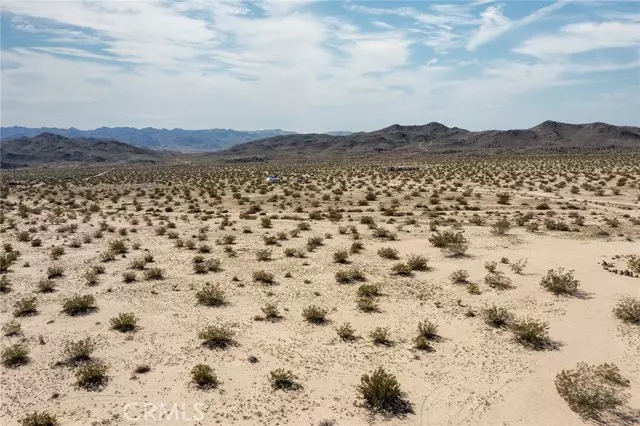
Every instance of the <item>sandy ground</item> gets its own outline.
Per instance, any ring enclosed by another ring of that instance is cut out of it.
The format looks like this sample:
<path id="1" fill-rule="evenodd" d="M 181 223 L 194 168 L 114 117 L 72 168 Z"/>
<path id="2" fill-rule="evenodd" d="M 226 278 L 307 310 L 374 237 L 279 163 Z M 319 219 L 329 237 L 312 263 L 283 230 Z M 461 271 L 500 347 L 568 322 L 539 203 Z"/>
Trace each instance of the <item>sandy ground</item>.
<path id="1" fill-rule="evenodd" d="M 609 273 L 600 263 L 617 255 L 640 254 L 640 226 L 630 225 L 622 215 L 638 219 L 638 189 L 629 189 L 617 196 L 570 195 L 586 209 L 587 226 L 582 232 L 528 231 L 516 226 L 505 235 L 493 235 L 489 226 L 476 226 L 463 219 L 477 213 L 491 221 L 490 210 L 514 215 L 546 197 L 555 209 L 554 195 L 521 190 L 508 206 L 495 205 L 495 189 L 486 184 L 475 191 L 483 194 L 478 212 L 448 212 L 460 221 L 470 244 L 467 257 L 449 258 L 428 242 L 430 218 L 412 205 L 427 200 L 429 191 L 406 202 L 400 192 L 392 196 L 402 200 L 399 211 L 412 211 L 417 224 L 403 225 L 404 217 L 389 225 L 379 211 L 344 213 L 341 221 L 308 220 L 312 228 L 268 248 L 261 236 L 294 229 L 299 221 L 273 218 L 273 228 L 261 229 L 260 220 L 240 220 L 237 215 L 249 205 L 237 206 L 228 190 L 217 209 L 225 209 L 234 223 L 221 231 L 219 216 L 203 222 L 190 215 L 182 220 L 188 202 L 156 215 L 131 209 L 132 193 L 117 201 L 130 207 L 126 212 L 117 213 L 108 198 L 99 202 L 109 225 L 139 230 L 124 237 L 109 232 L 76 249 L 67 245 L 73 238 L 93 233 L 102 219 L 96 214 L 84 224 L 79 216 L 66 222 L 80 224 L 76 233 L 59 233 L 47 210 L 24 219 L 9 211 L 20 229 L 49 222 L 49 229 L 36 231 L 42 247 L 16 241 L 14 228 L 1 236 L 22 254 L 8 274 L 14 290 L 2 296 L 1 323 L 12 320 L 13 303 L 26 296 L 37 295 L 38 315 L 17 318 L 24 330 L 21 336 L 3 337 L 3 346 L 23 341 L 30 348 L 30 363 L 16 368 L 1 367 L 2 401 L 0 423 L 15 426 L 29 411 L 47 411 L 56 415 L 62 425 L 203 425 L 228 424 L 251 425 L 315 424 L 331 419 L 338 425 L 384 424 L 447 425 L 580 425 L 585 423 L 555 391 L 554 378 L 562 369 L 574 368 L 577 362 L 614 362 L 630 381 L 628 407 L 640 409 L 640 330 L 613 317 L 612 309 L 622 296 L 640 296 L 640 278 Z M 403 417 L 374 414 L 362 406 L 356 391 L 361 376 L 379 366 L 396 375 L 414 411 Z M 480 317 L 481 308 L 496 304 L 519 316 L 549 322 L 549 335 L 558 347 L 552 350 L 532 350 L 517 343 L 509 331 L 489 327 Z M 64 342 L 91 336 L 99 343 L 93 357 L 109 364 L 109 381 L 101 391 L 88 391 L 75 385 L 74 368 L 62 365 Z M 175 240 L 154 233 L 163 214 L 175 224 L 181 239 L 187 240 L 203 226 L 212 252 L 202 256 L 221 259 L 222 271 L 195 275 L 191 261 L 197 251 L 174 247 Z M 354 267 L 364 271 L 368 282 L 381 284 L 380 313 L 363 313 L 356 308 L 356 284 L 337 284 L 335 271 Z M 556 267 L 574 270 L 583 292 L 581 297 L 556 296 L 539 286 L 543 274 Z M 402 261 L 412 254 L 428 257 L 431 269 L 403 278 L 390 273 L 396 261 L 383 259 L 375 253 L 384 246 L 397 249 Z M 210 323 L 229 323 L 236 332 L 236 345 L 222 350 L 202 347 L 196 332 Z M 133 260 L 148 252 L 167 275 L 162 281 L 146 281 L 138 270 L 138 282 L 122 283 L 122 274 Z M 98 310 L 85 316 L 70 317 L 61 312 L 62 300 L 74 294 L 95 294 Z M 440 338 L 429 353 L 415 349 L 412 341 L 418 322 L 427 319 L 438 324 Z M 357 226 L 365 250 L 349 257 L 350 265 L 334 264 L 332 254 L 353 244 L 351 235 L 338 233 L 338 226 Z M 223 307 L 198 306 L 195 295 L 205 282 L 220 283 L 229 300 Z M 212 366 L 221 382 L 217 389 L 201 390 L 190 383 L 190 369 L 199 362 Z M 273 391 L 267 377 L 275 368 L 285 368 L 297 375 L 302 388 L 294 391 Z M 513 280 L 514 288 L 498 291 L 484 284 L 485 261 L 498 261 L 498 269 Z M 33 293 L 37 283 L 53 263 L 65 268 L 55 293 Z M 140 327 L 131 334 L 110 329 L 109 320 L 121 312 L 135 312 Z M 283 256 L 285 247 L 304 248 L 308 237 L 329 234 L 322 246 L 302 259 Z M 373 216 L 378 224 L 398 233 L 396 241 L 377 240 L 359 218 L 364 214 Z M 269 214 L 290 214 L 306 218 L 314 208 L 306 207 L 303 214 L 264 201 L 271 195 L 248 194 Z M 328 324 L 313 325 L 303 321 L 302 309 L 313 304 L 329 309 Z M 100 255 L 115 238 L 126 239 L 130 251 L 110 262 L 100 262 Z M 96 191 L 122 189 L 110 182 L 118 170 L 102 175 L 97 170 L 90 182 L 77 179 Z M 464 268 L 483 293 L 470 295 L 465 285 L 451 284 L 450 274 Z M 277 302 L 283 317 L 278 323 L 253 319 L 267 302 Z M 606 237 L 593 237 L 594 229 L 602 229 L 601 217 L 619 217 L 624 224 Z M 392 346 L 373 345 L 368 333 L 378 327 L 389 327 Z M 97 263 L 107 268 L 96 286 L 87 286 L 82 273 Z M 345 343 L 336 336 L 335 327 L 350 321 L 360 339 Z M 236 257 L 228 257 L 216 240 L 226 234 L 236 235 Z M 274 273 L 277 284 L 270 287 L 253 281 L 252 273 L 260 268 Z M 515 274 L 500 259 L 529 259 L 523 274 Z M 57 261 L 49 260 L 50 247 L 64 245 L 66 253 Z M 23 193 L 27 202 L 34 198 L 24 187 L 11 188 L 10 202 Z M 272 261 L 257 262 L 255 252 L 264 248 L 272 250 Z M 131 217 L 151 216 L 153 225 L 131 225 Z M 132 372 L 139 364 L 148 364 L 152 370 L 144 375 Z M 365 190 L 354 188 L 349 197 L 360 199 Z M 381 196 L 370 207 L 393 197 Z M 146 208 L 152 201 L 138 197 Z M 333 203 L 321 201 L 317 210 Z M 567 202 L 566 191 L 556 194 Z M 241 232 L 248 225 L 254 233 Z M 284 183 L 272 192 L 281 193 Z M 259 362 L 247 361 L 252 354 Z"/>

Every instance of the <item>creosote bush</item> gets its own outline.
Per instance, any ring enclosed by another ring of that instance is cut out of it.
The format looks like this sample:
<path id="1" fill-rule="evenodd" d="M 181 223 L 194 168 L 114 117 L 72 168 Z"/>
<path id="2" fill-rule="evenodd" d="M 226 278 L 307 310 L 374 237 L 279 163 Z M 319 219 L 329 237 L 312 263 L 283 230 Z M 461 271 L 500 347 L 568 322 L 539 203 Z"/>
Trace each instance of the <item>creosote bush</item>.
<path id="1" fill-rule="evenodd" d="M 556 390 L 573 411 L 585 417 L 596 417 L 603 412 L 612 410 L 625 403 L 628 397 L 621 389 L 628 386 L 630 382 L 621 375 L 619 369 L 615 364 L 605 363 L 598 365 L 592 365 L 585 363 L 578 363 L 574 370 L 563 370 L 556 376 L 555 383 Z"/>
<path id="2" fill-rule="evenodd" d="M 207 306 L 223 306 L 226 302 L 226 298 L 224 290 L 220 286 L 219 284 L 214 284 L 207 282 L 196 294 L 196 298 L 199 304 Z"/>
<path id="3" fill-rule="evenodd" d="M 426 257 L 418 255 L 410 255 L 406 263 L 412 271 L 426 271 L 429 269 L 428 264 L 428 260 Z"/>
<path id="4" fill-rule="evenodd" d="M 218 325 L 215 324 L 204 327 L 198 334 L 198 338 L 203 340 L 203 345 L 212 348 L 225 348 L 235 343 L 234 339 L 235 333 L 229 325 Z"/>
<path id="5" fill-rule="evenodd" d="M 23 298 L 15 302 L 14 307 L 13 315 L 16 317 L 20 317 L 34 315 L 37 313 L 37 299 L 34 297 L 29 298 L 28 296 L 27 298 Z"/>
<path id="6" fill-rule="evenodd" d="M 136 317 L 134 313 L 120 313 L 118 316 L 110 319 L 111 328 L 118 331 L 123 332 L 129 332 L 134 331 L 137 327 L 138 318 Z"/>
<path id="7" fill-rule="evenodd" d="M 371 331 L 370 336 L 374 344 L 379 345 L 391 345 L 391 342 L 389 334 L 389 328 L 385 327 L 377 327 Z"/>
<path id="8" fill-rule="evenodd" d="M 482 309 L 482 316 L 485 322 L 489 325 L 496 328 L 505 327 L 509 326 L 514 317 L 507 309 L 494 306 L 488 308 Z"/>
<path id="9" fill-rule="evenodd" d="M 337 283 L 350 283 L 358 281 L 365 281 L 365 276 L 363 272 L 357 269 L 353 268 L 348 270 L 343 270 L 336 272 L 335 276 Z"/>
<path id="10" fill-rule="evenodd" d="M 107 372 L 108 366 L 104 363 L 100 361 L 96 361 L 94 362 L 85 364 L 80 366 L 75 373 L 78 386 L 90 390 L 96 390 L 102 388 L 108 380 Z"/>
<path id="11" fill-rule="evenodd" d="M 146 280 L 159 280 L 163 279 L 165 274 L 163 269 L 162 269 L 158 267 L 154 267 L 152 268 L 146 269 L 144 272 L 144 276 Z"/>
<path id="12" fill-rule="evenodd" d="M 76 341 L 69 341 L 65 342 L 64 350 L 64 354 L 67 361 L 73 364 L 89 361 L 96 347 L 96 342 L 91 337 L 87 337 Z"/>
<path id="13" fill-rule="evenodd" d="M 303 317 L 307 322 L 315 324 L 324 324 L 327 320 L 326 316 L 328 312 L 326 309 L 319 307 L 315 305 L 311 305 L 303 309 L 302 313 Z"/>
<path id="14" fill-rule="evenodd" d="M 399 255 L 397 250 L 393 248 L 389 247 L 383 247 L 385 248 L 380 248 L 377 253 L 381 257 L 385 259 L 390 259 L 394 260 L 399 259 Z"/>
<path id="15" fill-rule="evenodd" d="M 640 299 L 631 297 L 625 297 L 619 301 L 617 305 L 613 308 L 614 315 L 619 319 L 625 322 L 632 324 L 640 325 Z"/>
<path id="16" fill-rule="evenodd" d="M 255 271 L 253 274 L 253 280 L 259 282 L 266 284 L 273 284 L 275 283 L 274 279 L 274 275 L 263 270 L 258 270 L 260 271 Z"/>
<path id="17" fill-rule="evenodd" d="M 543 349 L 550 341 L 548 333 L 548 324 L 531 319 L 524 318 L 522 319 L 513 320 L 511 324 L 511 329 L 517 341 L 526 346 L 536 349 Z"/>
<path id="18" fill-rule="evenodd" d="M 292 371 L 279 368 L 278 369 L 271 371 L 268 378 L 271 385 L 274 390 L 291 390 L 295 389 L 300 386 L 295 382 L 298 378 Z"/>
<path id="19" fill-rule="evenodd" d="M 4 366 L 10 368 L 14 368 L 25 364 L 29 362 L 29 350 L 27 346 L 19 343 L 11 345 L 5 347 L 0 354 L 0 360 Z"/>
<path id="20" fill-rule="evenodd" d="M 339 338 L 343 340 L 344 341 L 348 341 L 355 340 L 355 330 L 351 325 L 349 322 L 346 322 L 336 328 L 336 332 Z"/>
<path id="21" fill-rule="evenodd" d="M 57 419 L 57 417 L 47 412 L 33 412 L 20 420 L 20 426 L 59 426 L 60 424 Z"/>
<path id="22" fill-rule="evenodd" d="M 562 294 L 566 294 L 570 295 L 574 294 L 578 291 L 579 281 L 573 277 L 573 271 L 564 272 L 564 268 L 559 268 L 556 270 L 550 269 L 542 279 L 540 283 L 541 286 L 551 292 L 557 295 Z"/>
<path id="23" fill-rule="evenodd" d="M 490 273 L 486 275 L 484 280 L 487 285 L 495 289 L 499 290 L 503 290 L 513 288 L 512 280 L 504 274 L 500 273 Z"/>
<path id="24" fill-rule="evenodd" d="M 402 411 L 406 404 L 403 400 L 404 395 L 401 389 L 398 381 L 394 375 L 386 372 L 383 368 L 378 368 L 370 374 L 364 374 L 361 378 L 361 382 L 357 389 L 360 396 L 363 398 L 365 406 L 373 410 L 394 413 Z"/>
<path id="25" fill-rule="evenodd" d="M 451 282 L 455 284 L 464 284 L 468 282 L 469 274 L 466 270 L 464 270 L 460 269 L 453 272 L 450 276 Z"/>
<path id="26" fill-rule="evenodd" d="M 71 316 L 75 316 L 85 314 L 90 312 L 96 309 L 95 301 L 95 297 L 92 295 L 75 295 L 70 297 L 63 300 L 62 307 L 63 312 Z"/>
<path id="27" fill-rule="evenodd" d="M 213 370 L 209 365 L 203 364 L 196 364 L 191 371 L 191 379 L 194 384 L 198 387 L 202 389 L 214 388 L 218 386 L 219 382 L 217 377 Z"/>

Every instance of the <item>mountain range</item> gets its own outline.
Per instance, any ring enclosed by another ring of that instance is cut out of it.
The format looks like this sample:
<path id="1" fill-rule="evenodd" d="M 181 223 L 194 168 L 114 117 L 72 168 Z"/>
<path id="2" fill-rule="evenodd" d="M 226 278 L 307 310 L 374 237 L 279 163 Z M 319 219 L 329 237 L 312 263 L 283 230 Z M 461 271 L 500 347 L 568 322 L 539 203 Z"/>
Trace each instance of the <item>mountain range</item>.
<path id="1" fill-rule="evenodd" d="M 144 128 L 140 129 L 129 127 L 103 127 L 92 130 L 81 130 L 74 128 L 51 128 L 47 127 L 33 128 L 15 126 L 0 128 L 0 136 L 3 141 L 23 137 L 33 137 L 45 133 L 54 134 L 72 138 L 92 138 L 114 140 L 133 145 L 159 150 L 168 150 L 186 152 L 196 152 L 217 151 L 237 144 L 279 135 L 294 134 L 295 132 L 278 129 L 242 131 L 227 129 L 206 129 L 196 130 Z"/>
<path id="2" fill-rule="evenodd" d="M 570 124 L 551 121 L 546 121 L 529 129 L 472 131 L 433 122 L 425 125 L 410 126 L 394 125 L 373 132 L 362 132 L 337 136 L 326 134 L 299 134 L 281 135 L 239 144 L 221 151 L 197 153 L 166 151 L 137 146 L 117 140 L 77 137 L 68 137 L 48 132 L 31 137 L 25 136 L 0 142 L 1 168 L 78 163 L 150 163 L 220 161 L 237 163 L 276 160 L 329 160 L 349 158 L 354 159 L 411 159 L 437 155 L 487 155 L 541 153 L 640 152 L 640 128 L 631 126 L 617 126 L 604 123 Z"/>
<path id="3" fill-rule="evenodd" d="M 212 155 L 224 157 L 256 157 L 266 159 L 287 158 L 303 158 L 319 160 L 348 157 L 360 158 L 377 157 L 397 158 L 402 157 L 410 158 L 428 155 L 443 154 L 481 155 L 506 153 L 579 152 L 599 151 L 612 149 L 633 150 L 640 149 L 640 128 L 631 126 L 617 126 L 599 122 L 584 124 L 570 124 L 551 121 L 547 121 L 528 129 L 471 131 L 434 122 L 416 126 L 404 126 L 396 124 L 376 131 L 359 133 L 338 137 L 325 134 L 301 134 L 277 136 L 237 145 Z"/>

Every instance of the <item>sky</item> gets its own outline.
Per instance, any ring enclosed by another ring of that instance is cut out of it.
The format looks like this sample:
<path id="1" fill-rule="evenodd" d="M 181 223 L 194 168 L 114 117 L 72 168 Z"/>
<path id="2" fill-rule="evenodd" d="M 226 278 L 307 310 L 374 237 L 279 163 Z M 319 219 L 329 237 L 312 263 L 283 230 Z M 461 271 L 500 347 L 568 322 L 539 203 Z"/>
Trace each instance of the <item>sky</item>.
<path id="1" fill-rule="evenodd" d="M 198 129 L 202 128 L 263 129 L 279 128 L 301 132 L 369 131 L 395 124 L 423 124 L 435 121 L 472 130 L 528 128 L 546 120 L 580 123 L 598 121 L 624 125 L 640 125 L 640 2 L 563 0 L 555 1 L 505 1 L 483 0 L 436 2 L 429 1 L 197 0 L 1 0 L 1 124 L 5 126 L 97 128 L 103 126 L 118 126 Z"/>

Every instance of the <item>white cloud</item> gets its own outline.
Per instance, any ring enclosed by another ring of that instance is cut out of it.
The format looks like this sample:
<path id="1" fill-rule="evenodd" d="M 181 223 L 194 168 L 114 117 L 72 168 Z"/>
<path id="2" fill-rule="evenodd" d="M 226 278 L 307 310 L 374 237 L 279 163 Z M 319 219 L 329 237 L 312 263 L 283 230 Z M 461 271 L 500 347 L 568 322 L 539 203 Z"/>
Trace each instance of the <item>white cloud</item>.
<path id="1" fill-rule="evenodd" d="M 527 40 L 514 50 L 515 52 L 540 58 L 559 56 L 567 56 L 590 51 L 615 48 L 621 48 L 640 47 L 640 25 L 634 23 L 610 21 L 610 22 L 594 23 L 590 22 L 568 25 L 562 28 L 559 33 L 540 36 Z"/>

